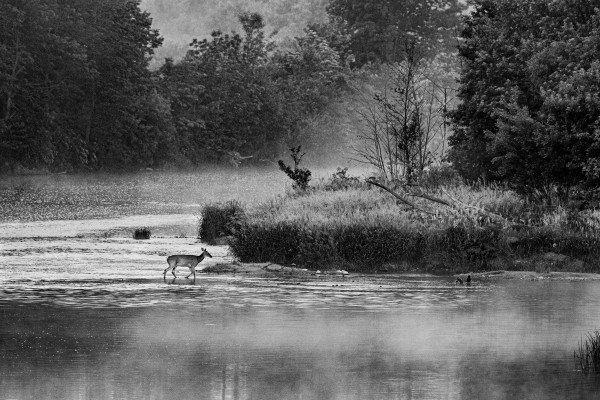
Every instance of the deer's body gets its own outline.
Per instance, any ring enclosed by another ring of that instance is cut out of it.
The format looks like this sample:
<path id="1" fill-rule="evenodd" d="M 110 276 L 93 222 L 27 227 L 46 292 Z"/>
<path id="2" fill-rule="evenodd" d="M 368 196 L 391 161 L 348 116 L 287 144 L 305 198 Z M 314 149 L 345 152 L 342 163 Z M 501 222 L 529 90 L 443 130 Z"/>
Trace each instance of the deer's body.
<path id="1" fill-rule="evenodd" d="M 170 270 L 174 277 L 177 278 L 175 271 L 177 267 L 182 266 L 188 267 L 190 270 L 190 274 L 185 279 L 189 278 L 189 276 L 194 275 L 194 282 L 195 280 L 195 269 L 198 264 L 207 256 L 211 258 L 213 257 L 207 250 L 203 248 L 201 254 L 197 256 L 195 255 L 172 255 L 167 258 L 167 262 L 169 266 L 165 269 L 163 274 L 163 278 L 166 279 L 166 273 Z"/>

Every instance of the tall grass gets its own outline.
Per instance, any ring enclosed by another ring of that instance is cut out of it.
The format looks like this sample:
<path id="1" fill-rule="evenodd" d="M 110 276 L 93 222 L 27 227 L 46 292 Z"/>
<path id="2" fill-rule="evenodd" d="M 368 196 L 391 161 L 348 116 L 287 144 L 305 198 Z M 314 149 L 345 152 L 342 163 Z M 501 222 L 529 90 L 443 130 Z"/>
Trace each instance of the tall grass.
<path id="1" fill-rule="evenodd" d="M 220 237 L 232 235 L 235 230 L 238 229 L 244 220 L 244 211 L 241 203 L 234 200 L 223 203 L 210 204 L 203 207 L 201 214 L 201 220 L 199 228 L 199 237 L 209 243 Z"/>
<path id="2" fill-rule="evenodd" d="M 590 333 L 585 340 L 581 340 L 579 347 L 574 353 L 574 357 L 576 365 L 579 369 L 585 373 L 593 372 L 596 373 L 600 373 L 600 331 L 595 331 L 594 333 Z"/>
<path id="3" fill-rule="evenodd" d="M 554 263 L 552 268 L 579 271 L 600 270 L 600 247 L 599 220 L 583 216 L 574 216 L 560 207 L 530 219 L 532 205 L 512 192 L 498 186 L 491 185 L 474 188 L 463 185 L 429 188 L 428 194 L 476 206 L 515 222 L 515 228 L 498 228 L 472 216 L 417 197 L 411 199 L 429 213 L 417 211 L 397 202 L 395 198 L 380 190 L 357 180 L 351 180 L 342 172 L 329 181 L 321 180 L 316 187 L 301 193 L 295 192 L 246 209 L 243 218 L 238 218 L 230 243 L 232 253 L 244 262 L 273 262 L 319 268 L 343 266 L 348 270 L 363 271 L 385 270 L 402 271 L 418 269 L 433 272 L 456 272 L 481 269 L 520 269 L 543 268 L 545 254 L 549 252 L 559 253 L 581 260 L 577 263 Z"/>

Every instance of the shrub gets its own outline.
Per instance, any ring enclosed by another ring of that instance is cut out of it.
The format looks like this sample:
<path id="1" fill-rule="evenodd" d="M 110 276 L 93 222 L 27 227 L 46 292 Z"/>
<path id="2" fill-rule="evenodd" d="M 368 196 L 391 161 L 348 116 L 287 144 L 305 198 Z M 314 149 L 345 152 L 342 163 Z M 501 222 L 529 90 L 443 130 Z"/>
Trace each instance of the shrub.
<path id="1" fill-rule="evenodd" d="M 281 160 L 278 161 L 279 168 L 291 179 L 294 181 L 293 187 L 300 190 L 305 191 L 308 187 L 308 183 L 311 178 L 311 171 L 305 168 L 299 168 L 300 162 L 305 153 L 300 154 L 301 150 L 301 145 L 296 148 L 291 148 L 290 150 L 291 156 L 294 162 L 294 169 L 287 165 Z"/>
<path id="2" fill-rule="evenodd" d="M 328 182 L 324 186 L 324 190 L 331 191 L 346 190 L 350 188 L 362 188 L 368 186 L 357 177 L 352 177 L 347 174 L 348 170 L 348 167 L 340 168 L 338 167 L 336 172 L 332 176 Z"/>
<path id="3" fill-rule="evenodd" d="M 442 186 L 457 186 L 462 185 L 463 181 L 458 172 L 451 165 L 445 165 L 438 166 L 432 166 L 424 170 L 419 182 L 423 187 L 434 188 Z"/>
<path id="4" fill-rule="evenodd" d="M 203 207 L 201 214 L 201 221 L 199 229 L 199 237 L 208 242 L 210 242 L 220 237 L 231 235 L 240 228 L 245 218 L 245 213 L 241 204 L 234 200 L 224 203 L 210 204 Z"/>
<path id="5" fill-rule="evenodd" d="M 139 228 L 135 230 L 133 234 L 133 238 L 137 240 L 150 239 L 151 235 L 151 230 L 147 227 L 142 227 L 144 228 Z"/>

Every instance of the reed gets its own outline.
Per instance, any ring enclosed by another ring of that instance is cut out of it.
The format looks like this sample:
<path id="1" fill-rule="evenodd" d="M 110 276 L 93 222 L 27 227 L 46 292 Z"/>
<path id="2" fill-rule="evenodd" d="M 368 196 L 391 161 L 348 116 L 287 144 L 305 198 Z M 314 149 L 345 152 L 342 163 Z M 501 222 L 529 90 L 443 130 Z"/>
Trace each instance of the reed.
<path id="1" fill-rule="evenodd" d="M 578 349 L 574 352 L 574 356 L 576 367 L 584 373 L 588 373 L 592 372 L 597 374 L 600 373 L 600 332 L 596 330 L 595 332 L 589 333 L 585 339 L 581 339 Z"/>

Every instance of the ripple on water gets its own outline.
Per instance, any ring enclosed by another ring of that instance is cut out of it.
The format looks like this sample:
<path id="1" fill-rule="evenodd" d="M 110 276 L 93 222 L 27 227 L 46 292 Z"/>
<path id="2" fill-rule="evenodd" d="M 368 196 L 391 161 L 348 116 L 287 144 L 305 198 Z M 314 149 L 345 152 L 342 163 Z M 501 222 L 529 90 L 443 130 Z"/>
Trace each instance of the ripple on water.
<path id="1" fill-rule="evenodd" d="M 372 282 L 364 278 L 357 282 L 335 282 L 317 279 L 306 281 L 274 281 L 266 279 L 234 279 L 226 277 L 203 277 L 194 284 L 192 280 L 180 279 L 172 280 L 124 279 L 70 280 L 65 279 L 32 281 L 26 280 L 6 282 L 0 292 L 0 305 L 19 303 L 30 304 L 52 304 L 77 308 L 120 308 L 175 304 L 185 307 L 243 307 L 247 306 L 264 307 L 283 307 L 333 309 L 346 309 L 371 311 L 382 311 L 398 309 L 454 309 L 471 306 L 476 292 L 478 299 L 489 290 L 488 286 L 482 285 L 467 287 L 456 286 L 449 280 L 403 280 L 397 277 L 386 279 L 378 278 Z"/>

